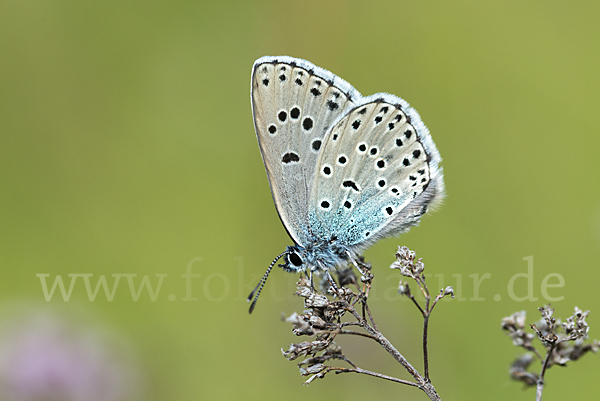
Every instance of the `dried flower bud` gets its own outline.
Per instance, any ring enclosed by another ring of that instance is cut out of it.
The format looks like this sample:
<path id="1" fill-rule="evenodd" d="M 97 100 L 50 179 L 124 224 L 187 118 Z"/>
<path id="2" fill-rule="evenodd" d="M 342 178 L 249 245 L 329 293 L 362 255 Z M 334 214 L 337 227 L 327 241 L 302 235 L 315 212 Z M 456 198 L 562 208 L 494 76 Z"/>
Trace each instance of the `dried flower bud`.
<path id="1" fill-rule="evenodd" d="M 555 345 L 558 340 L 558 336 L 551 331 L 546 334 L 541 330 L 534 324 L 531 325 L 531 327 L 536 333 L 541 342 L 546 346 L 551 346 Z"/>
<path id="2" fill-rule="evenodd" d="M 316 374 L 312 376 L 303 383 L 304 385 L 308 385 L 313 381 L 318 378 L 323 378 L 322 373 L 318 374 Z"/>
<path id="3" fill-rule="evenodd" d="M 411 294 L 410 287 L 409 288 L 408 282 L 402 281 L 402 279 L 399 283 L 398 290 L 398 294 L 400 295 L 409 296 L 410 298 Z"/>
<path id="4" fill-rule="evenodd" d="M 292 323 L 294 327 L 292 331 L 296 336 L 305 335 L 313 335 L 314 331 L 308 321 L 308 317 L 305 315 L 299 315 L 295 312 L 287 318 L 283 319 L 288 323 Z"/>
<path id="5" fill-rule="evenodd" d="M 443 295 L 445 296 L 450 295 L 453 300 L 455 296 L 454 294 L 454 290 L 452 286 L 447 286 L 444 291 L 444 293 Z"/>
<path id="6" fill-rule="evenodd" d="M 328 346 L 328 340 L 316 340 L 312 342 L 305 341 L 300 343 L 294 343 L 290 345 L 287 351 L 282 349 L 281 350 L 283 355 L 289 360 L 294 360 L 301 356 L 313 355 L 317 352 L 321 351 Z"/>
<path id="7" fill-rule="evenodd" d="M 524 311 L 516 312 L 509 316 L 502 319 L 502 329 L 508 332 L 507 334 L 512 338 L 513 345 L 525 348 L 530 351 L 534 350 L 532 343 L 534 337 L 532 334 L 525 331 L 526 314 L 525 310 Z"/>
<path id="8" fill-rule="evenodd" d="M 510 374 L 513 379 L 518 381 L 522 381 L 526 386 L 531 386 L 536 385 L 539 378 L 537 374 L 526 371 L 533 360 L 533 356 L 528 353 L 521 356 L 521 357 L 514 361 L 510 369 Z"/>
<path id="9" fill-rule="evenodd" d="M 415 262 L 416 253 L 408 248 L 404 246 L 398 248 L 398 252 L 396 254 L 396 261 L 389 267 L 393 269 L 398 269 L 402 275 L 406 277 L 415 278 L 422 274 L 425 266 L 421 259 L 419 259 Z"/>
<path id="10" fill-rule="evenodd" d="M 567 319 L 567 322 L 561 324 L 566 336 L 566 340 L 570 340 L 587 339 L 588 337 L 589 327 L 586 321 L 589 311 L 583 312 L 577 307 L 575 307 L 575 311 L 573 315 Z"/>
<path id="11" fill-rule="evenodd" d="M 420 275 L 423 271 L 425 267 L 423 262 L 421 258 L 419 258 L 417 262 L 413 264 L 413 271 L 415 274 L 416 275 Z"/>
<path id="12" fill-rule="evenodd" d="M 330 355 L 341 354 L 342 352 L 342 348 L 336 343 L 332 341 L 327 348 L 325 352 L 325 355 Z"/>
<path id="13" fill-rule="evenodd" d="M 545 306 L 537 309 L 541 312 L 542 317 L 546 322 L 547 326 L 548 326 L 550 331 L 552 331 L 556 323 L 556 319 L 553 316 L 554 310 L 549 304 Z"/>
<path id="14" fill-rule="evenodd" d="M 327 323 L 321 318 L 315 315 L 309 317 L 309 321 L 312 326 L 317 328 L 319 329 L 323 329 L 326 327 Z"/>
<path id="15" fill-rule="evenodd" d="M 330 303 L 326 296 L 314 293 L 313 293 L 308 297 L 306 298 L 305 302 L 305 306 L 308 308 L 321 308 L 326 306 Z"/>
<path id="16" fill-rule="evenodd" d="M 320 372 L 326 368 L 326 366 L 322 364 L 314 364 L 316 365 L 309 366 L 305 368 L 304 367 L 300 367 L 300 373 L 302 376 L 306 376 L 311 374 L 315 374 Z"/>
<path id="17" fill-rule="evenodd" d="M 346 269 L 340 269 L 338 272 L 338 277 L 339 285 L 342 287 L 346 286 L 350 284 L 353 284 L 357 282 L 356 276 L 353 267 L 350 267 Z"/>

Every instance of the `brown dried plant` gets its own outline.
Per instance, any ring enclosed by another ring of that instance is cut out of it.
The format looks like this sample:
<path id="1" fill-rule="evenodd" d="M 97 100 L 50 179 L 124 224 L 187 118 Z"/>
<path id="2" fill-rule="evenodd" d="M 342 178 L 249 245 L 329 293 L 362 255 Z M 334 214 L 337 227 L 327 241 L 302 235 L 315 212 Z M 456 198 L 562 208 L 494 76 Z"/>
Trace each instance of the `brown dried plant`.
<path id="1" fill-rule="evenodd" d="M 330 279 L 324 281 L 326 289 L 324 295 L 316 292 L 310 280 L 302 276 L 298 282 L 296 295 L 304 298 L 305 311 L 301 314 L 294 313 L 284 320 L 293 324 L 293 333 L 298 336 L 310 336 L 313 340 L 290 344 L 287 350 L 282 350 L 284 356 L 289 360 L 295 360 L 301 357 L 305 358 L 298 365 L 302 376 L 311 376 L 303 383 L 308 385 L 317 378 L 324 378 L 329 372 L 342 373 L 359 373 L 419 388 L 432 400 L 441 400 L 430 380 L 429 371 L 427 342 L 429 318 L 438 301 L 448 295 L 454 297 L 452 287 L 447 287 L 432 296 L 425 282 L 424 265 L 421 259 L 415 260 L 416 254 L 406 247 L 399 247 L 396 256 L 396 261 L 389 267 L 399 270 L 403 276 L 415 282 L 424 297 L 424 304 L 418 302 L 411 292 L 408 282 L 399 281 L 399 293 L 411 299 L 423 316 L 423 373 L 419 372 L 392 344 L 378 329 L 367 302 L 374 277 L 369 265 L 362 260 L 356 261 L 355 267 L 361 273 L 360 282 L 356 279 L 352 269 L 339 271 L 339 286 Z M 384 348 L 395 360 L 403 366 L 414 380 L 407 380 L 394 377 L 360 368 L 347 357 L 335 339 L 344 336 L 359 336 L 374 341 Z M 336 361 L 345 363 L 350 366 L 337 366 Z"/>
<path id="2" fill-rule="evenodd" d="M 510 374 L 513 379 L 524 383 L 526 387 L 536 386 L 536 401 L 541 401 L 544 387 L 544 379 L 547 369 L 555 365 L 566 366 L 567 362 L 577 360 L 590 351 L 597 352 L 600 346 L 597 340 L 590 342 L 584 342 L 588 337 L 589 327 L 586 321 L 589 311 L 584 312 L 576 307 L 573 315 L 563 323 L 553 317 L 554 310 L 549 305 L 539 308 L 542 318 L 539 322 L 530 325 L 536 335 L 525 331 L 526 311 L 516 312 L 502 320 L 502 327 L 512 339 L 513 345 L 524 348 L 527 352 L 515 360 L 511 365 Z M 539 374 L 528 370 L 530 366 L 537 359 L 542 366 Z M 536 336 L 543 346 L 545 351 L 545 357 L 540 353 L 533 344 Z"/>

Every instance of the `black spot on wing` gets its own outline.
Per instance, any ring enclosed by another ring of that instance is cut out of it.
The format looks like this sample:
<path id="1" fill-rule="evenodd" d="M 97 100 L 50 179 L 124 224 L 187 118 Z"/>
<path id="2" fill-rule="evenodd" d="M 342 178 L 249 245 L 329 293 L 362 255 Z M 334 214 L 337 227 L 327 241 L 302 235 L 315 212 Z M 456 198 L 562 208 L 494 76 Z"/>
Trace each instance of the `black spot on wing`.
<path id="1" fill-rule="evenodd" d="M 360 190 L 356 183 L 351 180 L 347 180 L 343 182 L 343 187 L 348 188 L 350 188 L 357 192 L 360 192 Z"/>
<path id="2" fill-rule="evenodd" d="M 298 107 L 295 107 L 290 110 L 290 117 L 294 119 L 297 119 L 299 117 L 300 113 L 300 111 Z"/>
<path id="3" fill-rule="evenodd" d="M 282 162 L 286 164 L 288 164 L 294 162 L 299 162 L 300 160 L 299 156 L 296 153 L 292 152 L 287 152 L 282 158 Z"/>
<path id="4" fill-rule="evenodd" d="M 302 123 L 304 130 L 308 131 L 312 129 L 313 125 L 313 120 L 309 117 L 305 117 Z"/>

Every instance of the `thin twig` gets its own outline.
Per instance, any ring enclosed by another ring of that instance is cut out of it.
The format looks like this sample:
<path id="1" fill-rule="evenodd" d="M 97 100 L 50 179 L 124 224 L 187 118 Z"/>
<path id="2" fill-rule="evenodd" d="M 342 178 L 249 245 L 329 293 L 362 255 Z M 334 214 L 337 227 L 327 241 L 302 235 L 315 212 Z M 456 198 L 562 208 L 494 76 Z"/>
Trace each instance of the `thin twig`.
<path id="1" fill-rule="evenodd" d="M 391 381 L 416 387 L 420 387 L 417 383 L 409 381 L 378 373 L 366 370 L 359 368 L 350 369 L 346 368 L 330 367 L 327 371 L 335 371 L 336 374 L 345 373 L 354 373 L 365 374 L 370 376 L 377 377 L 382 379 Z"/>
<path id="2" fill-rule="evenodd" d="M 442 288 L 439 295 L 437 295 L 433 302 L 433 303 L 429 312 L 431 313 L 438 302 L 438 301 L 444 297 L 444 291 Z"/>
<path id="3" fill-rule="evenodd" d="M 377 337 L 371 335 L 366 333 L 357 332 L 348 330 L 341 330 L 340 329 L 339 334 L 345 334 L 361 336 L 366 337 L 372 339 L 376 341 L 378 340 Z"/>
<path id="4" fill-rule="evenodd" d="M 419 387 L 428 395 L 431 400 L 436 401 L 441 401 L 441 400 L 435 389 L 428 380 L 425 379 L 387 339 L 381 333 L 376 331 L 371 326 L 366 326 L 365 329 L 372 335 L 376 337 L 379 344 L 402 365 L 417 382 Z"/>
<path id="5" fill-rule="evenodd" d="M 424 370 L 424 376 L 426 381 L 430 381 L 429 373 L 428 360 L 428 331 L 429 313 L 423 316 L 423 348 Z"/>
<path id="6" fill-rule="evenodd" d="M 377 326 L 371 313 L 370 309 L 367 304 L 367 303 L 365 298 L 364 304 L 366 308 L 367 312 L 373 327 L 374 327 L 374 329 L 378 331 Z"/>
<path id="7" fill-rule="evenodd" d="M 360 322 L 342 322 L 341 324 L 340 322 L 340 327 L 353 326 L 362 326 Z"/>
<path id="8" fill-rule="evenodd" d="M 420 311 L 423 316 L 425 315 L 425 313 L 421 306 L 418 303 L 414 296 L 415 295 L 410 294 L 410 298 Z"/>
<path id="9" fill-rule="evenodd" d="M 544 386 L 544 376 L 548 366 L 553 351 L 556 346 L 556 342 L 550 346 L 550 348 L 547 353 L 544 363 L 541 370 L 539 378 L 537 382 L 536 397 L 536 401 L 542 401 L 542 394 Z"/>

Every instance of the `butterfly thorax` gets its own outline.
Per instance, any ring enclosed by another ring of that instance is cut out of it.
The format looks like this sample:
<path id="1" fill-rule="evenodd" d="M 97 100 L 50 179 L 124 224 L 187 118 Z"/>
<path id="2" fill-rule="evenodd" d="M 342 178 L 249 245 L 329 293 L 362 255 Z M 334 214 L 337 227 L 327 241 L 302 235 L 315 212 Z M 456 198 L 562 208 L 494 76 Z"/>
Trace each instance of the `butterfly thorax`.
<path id="1" fill-rule="evenodd" d="M 323 272 L 331 269 L 335 269 L 339 266 L 346 264 L 352 252 L 349 248 L 334 239 L 326 242 L 318 242 L 310 243 L 305 246 L 298 245 L 288 246 L 284 257 L 285 263 L 280 265 L 285 271 L 294 273 L 306 271 Z"/>

